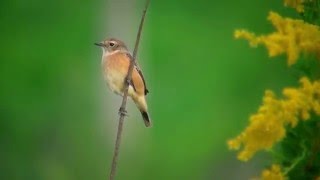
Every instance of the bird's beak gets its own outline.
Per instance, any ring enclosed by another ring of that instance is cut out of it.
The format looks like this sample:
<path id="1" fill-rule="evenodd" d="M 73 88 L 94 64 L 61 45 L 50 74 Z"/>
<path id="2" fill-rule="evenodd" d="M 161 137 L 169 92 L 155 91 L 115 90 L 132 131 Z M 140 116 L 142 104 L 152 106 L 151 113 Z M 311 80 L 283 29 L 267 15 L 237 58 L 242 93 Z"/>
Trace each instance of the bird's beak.
<path id="1" fill-rule="evenodd" d="M 104 43 L 100 42 L 98 43 L 94 43 L 94 45 L 103 47 L 104 45 L 105 47 Z"/>

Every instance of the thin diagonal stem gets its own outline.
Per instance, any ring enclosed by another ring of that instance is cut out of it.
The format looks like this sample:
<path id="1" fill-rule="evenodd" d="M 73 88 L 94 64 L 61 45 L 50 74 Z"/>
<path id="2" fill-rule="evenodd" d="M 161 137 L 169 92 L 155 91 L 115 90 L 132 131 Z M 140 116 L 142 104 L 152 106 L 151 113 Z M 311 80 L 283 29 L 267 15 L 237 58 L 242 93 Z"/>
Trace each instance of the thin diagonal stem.
<path id="1" fill-rule="evenodd" d="M 119 121 L 116 139 L 115 145 L 113 158 L 111 168 L 110 176 L 109 180 L 114 180 L 116 172 L 117 165 L 120 147 L 121 140 L 123 128 L 124 119 L 125 115 L 127 100 L 128 95 L 129 83 L 127 82 L 130 82 L 132 78 L 132 72 L 136 61 L 136 57 L 139 45 L 142 29 L 144 22 L 145 17 L 149 4 L 150 0 L 146 0 L 146 3 L 144 8 L 137 35 L 136 40 L 135 47 L 133 53 L 133 58 L 130 62 L 130 64 L 127 75 L 125 84 L 124 93 L 121 106 L 119 112 L 120 118 L 119 116 Z"/>

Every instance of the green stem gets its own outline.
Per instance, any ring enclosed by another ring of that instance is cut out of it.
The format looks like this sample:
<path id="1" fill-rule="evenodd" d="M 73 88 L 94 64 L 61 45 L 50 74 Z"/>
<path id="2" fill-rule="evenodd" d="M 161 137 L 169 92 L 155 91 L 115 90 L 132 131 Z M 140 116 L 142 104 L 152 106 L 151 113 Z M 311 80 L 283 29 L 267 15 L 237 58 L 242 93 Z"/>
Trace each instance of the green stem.
<path id="1" fill-rule="evenodd" d="M 300 163 L 305 157 L 307 153 L 307 147 L 305 145 L 305 141 L 304 141 L 300 143 L 301 148 L 302 146 L 303 151 L 301 155 L 302 156 L 297 157 L 289 167 L 285 168 L 284 173 L 284 175 L 286 175 Z"/>

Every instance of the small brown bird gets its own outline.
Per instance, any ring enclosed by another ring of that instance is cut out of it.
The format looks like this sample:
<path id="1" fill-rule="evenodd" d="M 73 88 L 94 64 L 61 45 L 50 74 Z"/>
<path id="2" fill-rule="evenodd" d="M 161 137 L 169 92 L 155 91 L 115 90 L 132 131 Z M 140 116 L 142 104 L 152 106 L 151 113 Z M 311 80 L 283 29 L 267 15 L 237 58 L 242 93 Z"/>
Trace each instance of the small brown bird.
<path id="1" fill-rule="evenodd" d="M 130 63 L 133 59 L 125 44 L 121 41 L 115 38 L 111 38 L 103 41 L 99 43 L 95 43 L 95 45 L 102 47 L 103 52 L 102 59 L 102 67 L 104 78 L 107 82 L 110 89 L 117 94 L 123 96 L 124 86 L 126 79 Z M 146 127 L 151 127 L 151 122 L 147 110 L 147 105 L 145 96 L 146 96 L 148 92 L 144 78 L 141 70 L 136 63 L 132 72 L 132 78 L 129 84 L 128 94 L 136 104 L 142 115 Z"/>

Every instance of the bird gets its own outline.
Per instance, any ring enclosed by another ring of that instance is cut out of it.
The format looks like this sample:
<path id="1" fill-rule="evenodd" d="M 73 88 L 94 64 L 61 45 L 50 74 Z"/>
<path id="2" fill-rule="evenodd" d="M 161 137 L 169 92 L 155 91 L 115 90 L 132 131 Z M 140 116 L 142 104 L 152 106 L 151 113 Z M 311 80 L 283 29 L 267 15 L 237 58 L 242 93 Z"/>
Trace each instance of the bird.
<path id="1" fill-rule="evenodd" d="M 130 52 L 124 42 L 118 39 L 114 38 L 109 38 L 94 44 L 101 47 L 103 52 L 102 57 L 101 63 L 103 74 L 104 79 L 107 83 L 108 87 L 115 93 L 123 97 L 125 87 L 125 83 L 129 83 L 128 94 L 134 102 L 140 111 L 146 127 L 151 127 L 151 121 L 149 116 L 147 104 L 146 100 L 146 96 L 149 92 L 146 86 L 146 83 L 140 67 L 135 62 L 132 74 L 132 78 L 130 82 L 127 82 L 127 75 L 131 60 L 133 62 L 133 58 Z M 119 111 L 121 113 L 121 107 Z"/>

